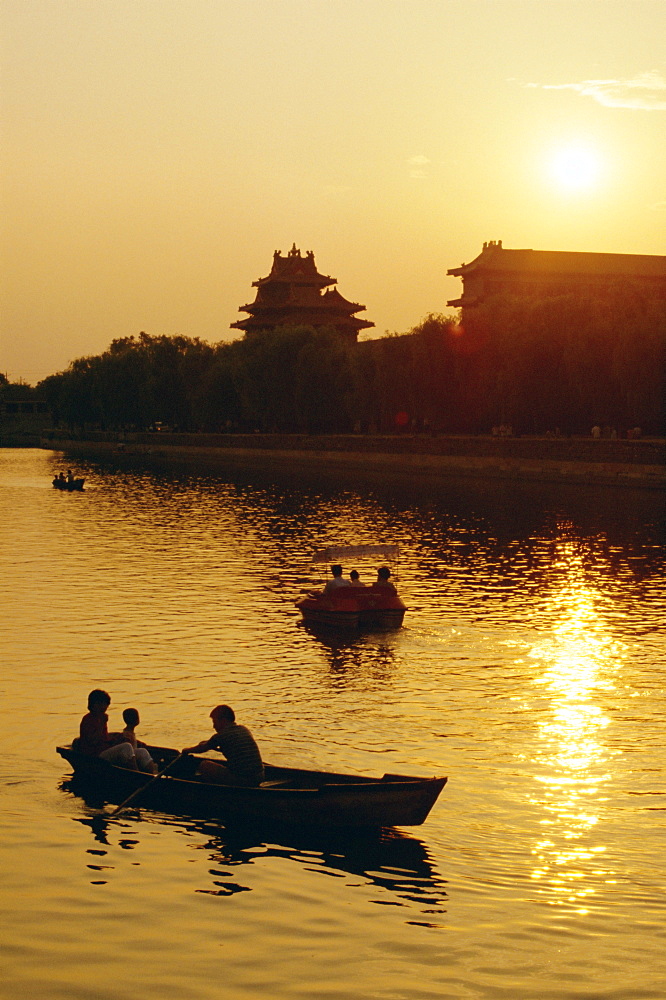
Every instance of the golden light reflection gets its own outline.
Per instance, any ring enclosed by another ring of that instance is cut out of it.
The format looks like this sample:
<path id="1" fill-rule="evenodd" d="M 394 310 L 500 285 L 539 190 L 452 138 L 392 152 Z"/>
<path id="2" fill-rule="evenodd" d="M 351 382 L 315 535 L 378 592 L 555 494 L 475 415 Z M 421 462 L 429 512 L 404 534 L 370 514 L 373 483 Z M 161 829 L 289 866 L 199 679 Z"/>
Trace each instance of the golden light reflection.
<path id="1" fill-rule="evenodd" d="M 579 542 L 565 538 L 558 541 L 551 564 L 551 585 L 544 599 L 548 615 L 560 623 L 531 650 L 530 656 L 542 666 L 533 679 L 536 686 L 542 689 L 545 700 L 536 719 L 540 741 L 535 762 L 544 769 L 538 776 L 543 791 L 532 800 L 543 812 L 544 836 L 537 840 L 532 851 L 535 861 L 531 879 L 542 884 L 549 902 L 579 914 L 587 914 L 590 898 L 613 876 L 603 865 L 604 846 L 596 829 L 608 798 L 604 791 L 611 778 L 609 767 L 614 752 L 604 743 L 602 735 L 610 720 L 603 706 L 606 693 L 613 690 L 625 647 L 612 636 L 603 616 L 603 596 L 595 589 L 585 568 Z"/>

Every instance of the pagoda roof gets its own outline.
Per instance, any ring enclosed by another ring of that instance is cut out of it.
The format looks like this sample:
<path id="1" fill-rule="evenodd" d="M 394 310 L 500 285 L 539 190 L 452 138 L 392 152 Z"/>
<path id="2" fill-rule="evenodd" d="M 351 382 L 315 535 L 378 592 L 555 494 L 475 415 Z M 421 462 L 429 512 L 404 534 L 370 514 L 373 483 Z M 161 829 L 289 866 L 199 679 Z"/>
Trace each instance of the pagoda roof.
<path id="1" fill-rule="evenodd" d="M 320 300 L 322 305 L 329 308 L 333 308 L 337 310 L 343 310 L 352 314 L 365 309 L 366 307 L 358 303 L 353 303 L 342 296 L 336 288 L 325 290 Z"/>
<path id="2" fill-rule="evenodd" d="M 272 269 L 268 276 L 253 282 L 253 287 L 258 287 L 272 282 L 300 283 L 312 285 L 322 288 L 334 284 L 337 279 L 321 274 L 317 271 L 313 251 L 308 251 L 304 257 L 294 243 L 287 256 L 283 256 L 277 249 L 274 253 Z"/>
<path id="3" fill-rule="evenodd" d="M 356 338 L 358 331 L 375 326 L 371 321 L 357 318 L 353 315 L 365 309 L 363 305 L 348 300 L 338 292 L 337 288 L 326 288 L 335 284 L 337 279 L 321 274 L 317 271 L 313 252 L 309 250 L 304 257 L 294 244 L 285 257 L 278 250 L 274 253 L 272 269 L 268 276 L 252 283 L 257 289 L 255 301 L 239 307 L 239 311 L 249 313 L 248 317 L 231 324 L 232 328 L 248 332 L 288 325 L 304 325 L 316 327 L 332 326 L 346 336 Z"/>
<path id="4" fill-rule="evenodd" d="M 473 261 L 447 271 L 448 275 L 464 277 L 477 271 L 522 272 L 547 275 L 555 274 L 649 278 L 666 278 L 666 256 L 563 251 L 536 251 L 532 249 L 504 249 L 500 241 L 484 244 L 482 252 Z"/>
<path id="5" fill-rule="evenodd" d="M 232 324 L 231 328 L 246 329 L 259 329 L 285 325 L 309 325 L 317 327 L 331 326 L 359 331 L 374 326 L 373 322 L 353 316 L 354 308 L 342 310 L 331 303 L 318 303 L 311 305 L 299 305 L 287 304 L 273 308 L 254 309 L 254 304 L 240 307 L 239 311 L 249 312 L 248 316 Z"/>

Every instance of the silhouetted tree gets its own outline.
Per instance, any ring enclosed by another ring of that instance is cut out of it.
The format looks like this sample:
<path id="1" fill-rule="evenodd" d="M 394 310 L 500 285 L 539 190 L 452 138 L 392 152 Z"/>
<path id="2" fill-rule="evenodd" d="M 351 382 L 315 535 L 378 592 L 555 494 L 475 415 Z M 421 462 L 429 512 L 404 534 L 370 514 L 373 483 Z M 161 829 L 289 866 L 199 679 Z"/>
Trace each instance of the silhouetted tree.
<path id="1" fill-rule="evenodd" d="M 374 423 L 381 431 L 390 432 L 396 428 L 395 420 L 398 413 L 407 413 L 411 425 L 418 427 L 428 426 L 443 430 L 456 430 L 460 423 L 459 403 L 460 361 L 459 353 L 460 331 L 456 319 L 438 314 L 430 314 L 408 334 L 390 336 L 358 344 L 356 360 L 361 397 L 357 399 L 357 408 L 367 424 Z"/>
<path id="2" fill-rule="evenodd" d="M 493 424 L 508 423 L 521 432 L 540 433 L 559 427 L 563 432 L 586 433 L 596 423 L 621 429 L 638 424 L 652 433 L 663 433 L 664 410 L 666 330 L 666 304 L 646 300 L 640 291 L 622 283 L 597 295 L 560 295 L 531 302 L 520 299 L 492 298 L 478 309 L 465 330 L 473 347 L 473 360 L 466 383 L 471 421 L 478 429 L 489 429 Z"/>
<path id="3" fill-rule="evenodd" d="M 666 303 L 648 300 L 640 289 L 626 284 L 605 290 L 603 295 L 560 295 L 538 300 L 495 298 L 478 307 L 462 329 L 459 320 L 431 313 L 409 333 L 349 345 L 333 330 L 294 325 L 256 333 L 234 342 L 212 346 L 196 338 L 140 335 L 115 340 L 101 356 L 76 359 L 67 370 L 40 382 L 37 390 L 49 403 L 55 420 L 75 427 L 144 428 L 158 422 L 183 430 L 235 428 L 319 433 L 374 429 L 387 433 L 397 430 L 396 414 L 406 414 L 406 429 L 430 428 L 447 432 L 488 433 L 495 424 L 511 424 L 516 433 L 541 433 L 558 428 L 564 433 L 588 433 L 594 423 L 622 430 L 638 425 L 649 434 L 663 433 L 666 398 Z M 4 379 L 0 392 L 14 391 Z"/>

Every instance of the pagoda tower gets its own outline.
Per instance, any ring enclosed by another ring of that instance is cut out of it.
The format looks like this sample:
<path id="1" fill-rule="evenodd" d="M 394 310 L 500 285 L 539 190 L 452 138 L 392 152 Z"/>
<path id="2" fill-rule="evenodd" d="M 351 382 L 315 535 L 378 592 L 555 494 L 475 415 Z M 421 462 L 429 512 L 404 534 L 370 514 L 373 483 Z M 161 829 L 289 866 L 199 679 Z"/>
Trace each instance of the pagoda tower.
<path id="1" fill-rule="evenodd" d="M 313 251 L 308 251 L 304 258 L 294 244 L 288 255 L 283 257 L 279 251 L 275 251 L 270 275 L 252 282 L 257 291 L 255 302 L 239 307 L 239 311 L 250 313 L 248 317 L 231 324 L 232 328 L 243 330 L 246 335 L 285 325 L 306 325 L 316 327 L 332 326 L 342 336 L 355 344 L 360 330 L 373 327 L 374 323 L 358 318 L 354 315 L 365 309 L 363 305 L 346 300 L 336 289 L 328 287 L 336 284 L 336 279 L 319 273 L 316 268 Z"/>

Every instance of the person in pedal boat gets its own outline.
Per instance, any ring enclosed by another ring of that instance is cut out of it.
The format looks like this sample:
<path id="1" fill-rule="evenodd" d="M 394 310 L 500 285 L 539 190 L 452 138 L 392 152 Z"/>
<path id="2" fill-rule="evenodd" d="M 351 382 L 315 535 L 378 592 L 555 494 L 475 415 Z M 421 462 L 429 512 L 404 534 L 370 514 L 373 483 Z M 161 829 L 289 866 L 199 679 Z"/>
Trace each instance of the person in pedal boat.
<path id="1" fill-rule="evenodd" d="M 379 590 L 386 594 L 397 595 L 397 591 L 394 585 L 390 581 L 391 572 L 388 567 L 380 567 L 377 572 L 377 580 L 372 585 L 372 590 Z"/>
<path id="2" fill-rule="evenodd" d="M 326 595 L 330 594 L 342 587 L 346 587 L 350 586 L 350 581 L 344 578 L 342 565 L 336 564 L 331 566 L 332 579 L 328 580 L 325 585 L 323 593 Z"/>

